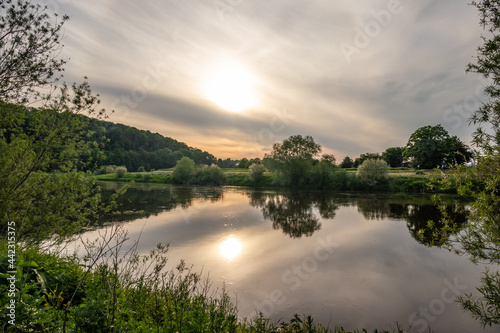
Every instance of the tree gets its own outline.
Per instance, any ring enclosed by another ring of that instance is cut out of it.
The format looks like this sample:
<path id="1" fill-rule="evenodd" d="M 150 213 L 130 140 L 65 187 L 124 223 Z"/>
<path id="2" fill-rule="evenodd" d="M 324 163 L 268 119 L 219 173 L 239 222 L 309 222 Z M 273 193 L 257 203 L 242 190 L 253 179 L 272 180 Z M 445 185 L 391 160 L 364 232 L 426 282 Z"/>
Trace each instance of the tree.
<path id="1" fill-rule="evenodd" d="M 272 152 L 270 154 L 266 154 L 265 158 L 270 158 L 273 162 L 271 167 L 282 179 L 284 183 L 293 187 L 304 185 L 307 181 L 307 173 L 311 170 L 315 156 L 321 152 L 321 146 L 315 142 L 311 136 L 302 137 L 301 135 L 294 135 L 280 143 L 274 143 Z"/>
<path id="2" fill-rule="evenodd" d="M 238 164 L 238 168 L 247 168 L 249 167 L 248 162 L 249 164 L 249 160 L 246 158 L 244 158 L 240 160 Z"/>
<path id="3" fill-rule="evenodd" d="M 380 154 L 376 153 L 363 153 L 365 154 L 361 154 L 360 157 L 356 158 L 356 159 L 354 162 L 354 167 L 359 167 L 365 161 L 369 159 L 379 159 L 381 158 Z"/>
<path id="4" fill-rule="evenodd" d="M 177 162 L 172 175 L 172 179 L 177 183 L 187 184 L 191 179 L 193 175 L 195 168 L 195 162 L 191 159 L 188 157 L 184 156 Z"/>
<path id="5" fill-rule="evenodd" d="M 385 149 L 387 150 L 382 154 L 382 159 L 387 162 L 387 164 L 391 167 L 401 167 L 403 164 L 403 157 L 404 147 L 392 147 L 392 148 Z"/>
<path id="6" fill-rule="evenodd" d="M 53 20 L 41 4 L 32 4 L 29 0 L 13 1 L 1 0 L 0 5 L 0 56 L 1 60 L 0 73 L 0 95 L 5 100 L 24 103 L 33 101 L 34 96 L 41 97 L 39 88 L 47 88 L 51 89 L 61 76 L 66 60 L 57 58 L 62 48 L 62 27 L 69 18 L 66 14 L 60 20 L 56 13 Z"/>
<path id="7" fill-rule="evenodd" d="M 1 113 L 0 122 L 0 220 L 15 222 L 18 240 L 39 242 L 48 237 L 61 239 L 94 222 L 96 216 L 103 207 L 98 190 L 91 175 L 78 171 L 83 166 L 79 164 L 80 156 L 87 155 L 96 146 L 91 142 L 85 141 L 87 118 L 78 115 L 85 113 L 97 117 L 103 117 L 106 111 L 97 109 L 99 102 L 98 95 L 93 95 L 87 81 L 69 86 L 59 82 L 66 60 L 58 59 L 62 46 L 62 27 L 67 17 L 50 16 L 41 5 L 33 5 L 29 0 L 0 1 L 0 102 Z M 28 103 L 38 102 L 38 109 L 28 108 Z M 6 223 L 0 225 L 0 234 L 6 234 Z"/>
<path id="8" fill-rule="evenodd" d="M 249 168 L 248 180 L 250 180 L 252 182 L 258 182 L 262 180 L 266 169 L 264 165 L 259 163 L 260 164 L 255 163 L 257 164 L 252 164 Z"/>
<path id="9" fill-rule="evenodd" d="M 469 160 L 472 155 L 469 151 L 468 147 L 464 144 L 456 137 L 450 137 L 447 131 L 440 125 L 434 126 L 425 126 L 416 130 L 410 137 L 403 153 L 404 157 L 410 160 L 413 167 L 418 167 L 422 169 L 430 169 L 438 167 L 454 165 L 459 162 L 462 163 Z"/>
<path id="10" fill-rule="evenodd" d="M 354 165 L 354 161 L 348 156 L 346 156 L 343 160 L 339 166 L 341 168 L 352 168 Z"/>
<path id="11" fill-rule="evenodd" d="M 374 186 L 387 180 L 388 177 L 389 167 L 386 162 L 380 159 L 368 159 L 363 162 L 358 168 L 358 170 L 356 174 L 359 178 L 361 182 L 365 183 L 370 186 Z"/>

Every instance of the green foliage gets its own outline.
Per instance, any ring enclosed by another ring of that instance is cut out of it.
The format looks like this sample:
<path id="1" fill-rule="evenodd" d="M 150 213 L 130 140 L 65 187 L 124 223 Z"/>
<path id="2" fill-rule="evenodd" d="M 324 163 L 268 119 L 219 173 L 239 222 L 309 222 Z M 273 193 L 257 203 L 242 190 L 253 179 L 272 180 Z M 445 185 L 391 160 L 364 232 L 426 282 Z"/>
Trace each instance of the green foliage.
<path id="1" fill-rule="evenodd" d="M 482 150 L 485 155 L 498 155 L 500 152 L 500 111 L 499 107 L 500 103 L 500 74 L 499 70 L 500 66 L 500 39 L 499 35 L 500 29 L 500 14 L 498 10 L 498 1 L 488 0 L 481 1 L 473 1 L 473 5 L 479 10 L 480 16 L 480 25 L 491 34 L 487 36 L 482 36 L 483 44 L 478 49 L 478 54 L 476 58 L 476 63 L 470 63 L 467 68 L 467 72 L 479 73 L 490 82 L 485 89 L 486 95 L 490 97 L 489 101 L 481 104 L 481 107 L 475 111 L 471 118 L 471 122 L 478 126 L 476 131 L 473 136 L 474 138 L 473 143 Z"/>
<path id="2" fill-rule="evenodd" d="M 393 168 L 400 167 L 403 165 L 403 157 L 404 147 L 393 147 L 391 148 L 387 148 L 385 152 L 382 155 L 382 159 L 387 162 L 388 165 Z"/>
<path id="3" fill-rule="evenodd" d="M 220 167 L 214 164 L 209 167 L 205 165 L 198 168 L 194 176 L 194 183 L 202 185 L 214 185 L 218 186 L 223 185 L 225 178 L 224 173 Z"/>
<path id="4" fill-rule="evenodd" d="M 500 56 L 500 13 L 498 9 L 498 1 L 485 0 L 471 2 L 479 11 L 481 25 L 490 32 L 489 36 L 482 36 L 484 44 L 479 47 L 476 62 L 468 65 L 467 71 L 479 73 L 490 82 L 485 88 L 485 92 L 491 99 L 482 105 L 471 117 L 471 122 L 478 126 L 473 136 L 473 144 L 482 150 L 476 166 L 469 168 L 459 167 L 453 179 L 457 185 L 459 194 L 466 196 L 471 196 L 474 200 L 470 206 L 469 222 L 460 233 L 458 239 L 460 245 L 458 249 L 451 244 L 447 244 L 449 249 L 462 254 L 468 255 L 473 262 L 485 262 L 498 265 L 500 261 L 500 218 L 498 213 L 500 209 L 500 96 Z M 477 288 L 481 296 L 471 294 L 459 297 L 459 301 L 463 309 L 467 311 L 484 326 L 500 325 L 500 272 L 491 273 L 487 270 L 482 276 L 482 285 Z M 445 186 L 449 180 L 445 178 L 443 182 Z"/>
<path id="5" fill-rule="evenodd" d="M 278 176 L 278 181 L 284 185 L 295 187 L 303 186 L 307 183 L 308 177 L 313 165 L 314 157 L 319 154 L 321 150 L 321 146 L 315 143 L 312 137 L 308 136 L 304 137 L 300 135 L 296 135 L 290 137 L 282 142 L 274 144 L 272 152 L 264 157 L 272 160 L 271 170 L 275 171 Z"/>
<path id="6" fill-rule="evenodd" d="M 195 168 L 195 162 L 191 159 L 190 158 L 185 156 L 180 159 L 176 164 L 174 171 L 173 170 L 172 178 L 175 183 L 187 184 L 192 179 Z"/>
<path id="7" fill-rule="evenodd" d="M 43 6 L 27 0 L 19 1 L 2 1 L 0 12 L 0 57 L 1 61 L 0 72 L 0 94 L 1 100 L 24 103 L 37 99 L 42 99 L 39 88 L 51 88 L 62 76 L 62 72 L 66 63 L 65 59 L 57 59 L 62 49 L 63 26 L 69 17 L 65 15 L 61 18 L 49 15 Z"/>
<path id="8" fill-rule="evenodd" d="M 434 126 L 425 126 L 416 130 L 410 137 L 403 153 L 403 156 L 411 161 L 411 165 L 416 168 L 427 169 L 432 169 L 438 167 L 459 165 L 463 164 L 471 159 L 472 153 L 467 146 L 456 137 L 450 137 L 447 131 L 440 125 Z"/>
<path id="9" fill-rule="evenodd" d="M 354 166 L 354 161 L 348 156 L 346 156 L 343 160 L 339 166 L 341 168 L 353 168 Z"/>
<path id="10" fill-rule="evenodd" d="M 360 157 L 356 158 L 356 159 L 353 166 L 356 168 L 360 166 L 365 161 L 369 159 L 381 159 L 382 157 L 377 153 L 363 153 L 365 154 L 361 154 Z"/>
<path id="11" fill-rule="evenodd" d="M 368 159 L 363 162 L 358 168 L 358 170 L 356 174 L 360 181 L 370 186 L 374 186 L 381 183 L 386 182 L 388 177 L 389 168 L 386 162 L 380 159 Z"/>
<path id="12" fill-rule="evenodd" d="M 80 115 L 85 114 L 95 117 L 104 117 L 104 110 L 98 110 L 99 100 L 92 92 L 87 81 L 69 86 L 65 83 L 58 83 L 66 60 L 57 58 L 61 52 L 62 26 L 68 18 L 59 19 L 48 14 L 44 6 L 33 5 L 31 1 L 20 0 L 16 1 L 3 1 L 0 10 L 0 28 L 2 36 L 0 43 L 0 150 L 0 220 L 5 221 L 15 221 L 17 225 L 17 236 L 20 241 L 39 242 L 52 236 L 57 241 L 92 223 L 102 208 L 99 191 L 95 188 L 93 179 L 89 174 L 77 171 L 92 168 L 95 163 L 94 159 L 99 157 L 98 145 L 89 138 L 90 133 L 86 130 L 89 118 Z M 37 102 L 39 109 L 28 108 L 24 105 Z M 5 234 L 6 223 L 0 225 L 0 234 Z"/>
<path id="13" fill-rule="evenodd" d="M 259 182 L 263 179 L 264 173 L 266 170 L 265 166 L 262 164 L 252 164 L 249 168 L 248 180 L 252 182 Z"/>
<path id="14" fill-rule="evenodd" d="M 500 303 L 500 272 L 491 273 L 486 270 L 481 278 L 482 286 L 477 288 L 477 289 L 482 296 L 479 298 L 475 297 L 471 294 L 460 296 L 458 299 L 463 309 L 471 313 L 474 318 L 481 321 L 482 327 L 496 325 L 500 325 L 500 307 L 498 306 Z"/>
<path id="15" fill-rule="evenodd" d="M 125 176 L 127 172 L 127 168 L 123 166 L 118 166 L 120 167 L 117 167 L 115 171 L 117 175 L 117 177 L 121 178 Z"/>
<path id="16" fill-rule="evenodd" d="M 146 171 L 144 167 L 145 166 L 140 166 L 137 170 L 137 172 L 145 172 Z"/>
<path id="17" fill-rule="evenodd" d="M 79 154 L 88 150 L 88 146 L 81 138 L 84 123 L 68 111 L 56 117 L 54 112 L 49 110 L 37 112 L 12 104 L 0 103 L 1 116 L 0 120 L 0 218 L 5 221 L 17 221 L 19 239 L 37 242 L 51 236 L 59 240 L 92 223 L 101 206 L 99 189 L 94 186 L 94 181 L 90 174 L 78 171 L 79 163 L 75 163 Z M 5 233 L 6 224 L 1 224 L 0 233 Z M 51 174 L 46 172 L 53 169 Z M 29 135 L 25 129 L 29 129 Z"/>

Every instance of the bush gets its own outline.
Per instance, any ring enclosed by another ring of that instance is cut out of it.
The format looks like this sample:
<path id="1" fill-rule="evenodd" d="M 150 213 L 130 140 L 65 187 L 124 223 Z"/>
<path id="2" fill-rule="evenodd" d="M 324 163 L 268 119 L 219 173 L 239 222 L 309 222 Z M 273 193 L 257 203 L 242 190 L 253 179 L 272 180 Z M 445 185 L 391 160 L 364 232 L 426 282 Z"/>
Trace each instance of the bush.
<path id="1" fill-rule="evenodd" d="M 248 180 L 252 182 L 258 182 L 262 180 L 263 179 L 263 175 L 266 170 L 266 169 L 263 164 L 252 164 L 249 168 Z"/>
<path id="2" fill-rule="evenodd" d="M 137 172 L 145 172 L 145 170 L 144 166 L 140 166 L 137 170 Z"/>
<path id="3" fill-rule="evenodd" d="M 104 174 L 108 174 L 115 173 L 116 166 L 112 165 L 107 165 L 105 166 L 101 166 L 95 173 L 98 175 Z"/>
<path id="4" fill-rule="evenodd" d="M 360 181 L 370 186 L 374 186 L 381 183 L 385 182 L 388 178 L 389 168 L 388 164 L 384 160 L 376 159 L 368 159 L 363 162 L 358 168 L 358 170 L 356 174 Z"/>
<path id="5" fill-rule="evenodd" d="M 118 178 L 121 178 L 125 176 L 127 172 L 127 170 L 125 166 L 119 166 L 121 167 L 117 167 L 115 171 L 117 175 Z"/>
<path id="6" fill-rule="evenodd" d="M 196 175 L 196 183 L 203 185 L 214 185 L 221 186 L 224 182 L 224 174 L 221 168 L 214 164 L 213 163 L 210 167 L 206 166 L 201 167 L 197 170 Z"/>
<path id="7" fill-rule="evenodd" d="M 173 181 L 176 183 L 180 183 L 185 184 L 189 183 L 192 179 L 195 167 L 195 162 L 191 159 L 188 157 L 184 156 L 179 160 L 177 162 L 174 170 L 172 176 Z"/>

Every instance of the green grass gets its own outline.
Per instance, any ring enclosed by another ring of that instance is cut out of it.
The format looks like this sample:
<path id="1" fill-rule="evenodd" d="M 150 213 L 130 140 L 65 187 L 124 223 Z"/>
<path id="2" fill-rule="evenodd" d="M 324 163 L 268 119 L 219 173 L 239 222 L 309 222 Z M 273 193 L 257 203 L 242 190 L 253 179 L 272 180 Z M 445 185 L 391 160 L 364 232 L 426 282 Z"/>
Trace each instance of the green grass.
<path id="1" fill-rule="evenodd" d="M 454 188 L 443 190 L 439 187 L 429 188 L 428 183 L 446 176 L 451 176 L 454 171 L 417 170 L 402 168 L 395 168 L 390 170 L 388 181 L 375 187 L 368 187 L 357 181 L 356 173 L 356 169 L 340 169 L 339 172 L 345 172 L 347 175 L 342 184 L 332 184 L 328 186 L 328 190 L 349 191 L 394 192 L 420 193 L 429 192 L 437 192 L 456 193 Z M 149 172 L 130 172 L 121 177 L 115 173 L 96 175 L 97 180 L 102 181 L 134 182 L 143 183 L 150 183 L 173 184 L 172 175 L 172 169 Z M 248 169 L 232 168 L 234 169 L 222 169 L 224 173 L 224 180 L 222 185 L 241 186 L 256 187 L 260 188 L 269 187 L 281 187 L 277 183 L 274 175 L 269 172 L 265 172 L 262 179 L 257 182 L 252 182 L 248 180 Z M 309 185 L 304 188 L 314 189 L 314 185 Z"/>

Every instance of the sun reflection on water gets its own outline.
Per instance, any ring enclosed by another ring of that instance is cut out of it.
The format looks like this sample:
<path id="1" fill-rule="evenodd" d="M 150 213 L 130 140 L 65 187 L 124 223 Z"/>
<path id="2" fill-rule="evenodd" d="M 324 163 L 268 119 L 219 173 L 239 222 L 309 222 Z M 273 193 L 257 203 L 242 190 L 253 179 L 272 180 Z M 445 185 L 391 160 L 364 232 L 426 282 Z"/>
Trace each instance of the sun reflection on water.
<path id="1" fill-rule="evenodd" d="M 233 260 L 241 253 L 242 247 L 242 243 L 236 238 L 232 235 L 229 236 L 229 237 L 222 241 L 219 245 L 219 251 L 220 255 L 229 260 Z"/>

